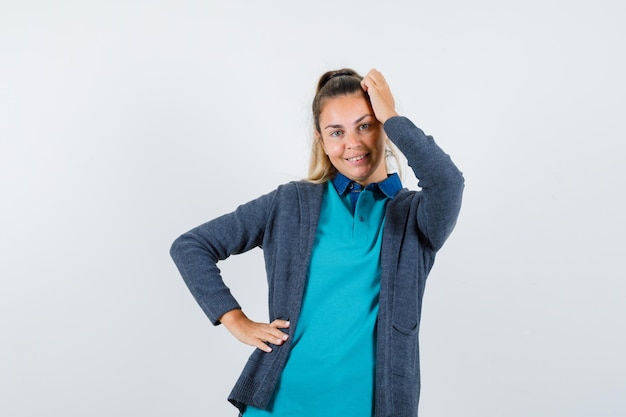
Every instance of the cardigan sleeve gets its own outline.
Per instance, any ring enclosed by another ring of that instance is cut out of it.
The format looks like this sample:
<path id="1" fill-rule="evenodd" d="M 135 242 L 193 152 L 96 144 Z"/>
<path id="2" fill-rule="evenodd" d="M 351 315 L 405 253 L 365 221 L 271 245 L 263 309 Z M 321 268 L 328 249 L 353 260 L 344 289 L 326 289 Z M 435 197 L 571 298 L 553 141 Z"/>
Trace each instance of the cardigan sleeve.
<path id="1" fill-rule="evenodd" d="M 421 196 L 417 211 L 417 225 L 430 247 L 435 251 L 439 250 L 454 228 L 460 210 L 464 185 L 464 179 L 462 174 L 449 157 L 435 142 L 433 138 L 424 134 L 424 132 L 405 117 L 397 116 L 387 120 L 384 126 L 387 135 L 406 157 L 409 165 L 419 180 L 418 184 L 421 188 Z"/>
<path id="2" fill-rule="evenodd" d="M 183 234 L 174 241 L 170 250 L 170 254 L 190 291 L 202 309 L 214 325 L 220 324 L 219 319 L 223 314 L 231 310 L 241 308 L 223 280 L 217 263 L 233 254 L 242 253 L 261 245 L 268 217 L 277 191 L 274 191 L 240 206 L 234 211 L 207 222 Z"/>

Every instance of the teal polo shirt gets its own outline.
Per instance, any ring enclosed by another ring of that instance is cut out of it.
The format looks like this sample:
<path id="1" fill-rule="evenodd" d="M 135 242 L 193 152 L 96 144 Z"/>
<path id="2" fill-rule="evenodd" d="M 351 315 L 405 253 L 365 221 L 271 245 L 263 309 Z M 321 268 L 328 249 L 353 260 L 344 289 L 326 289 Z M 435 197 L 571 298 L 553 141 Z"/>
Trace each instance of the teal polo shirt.
<path id="1" fill-rule="evenodd" d="M 327 183 L 311 258 L 307 283 L 300 315 L 293 335 L 291 351 L 268 411 L 248 407 L 244 417 L 272 416 L 277 417 L 320 417 L 371 416 L 373 412 L 375 365 L 375 333 L 380 285 L 380 255 L 386 202 L 395 196 L 402 186 L 397 174 L 392 174 L 384 181 L 363 187 L 338 173 L 333 180 Z"/>

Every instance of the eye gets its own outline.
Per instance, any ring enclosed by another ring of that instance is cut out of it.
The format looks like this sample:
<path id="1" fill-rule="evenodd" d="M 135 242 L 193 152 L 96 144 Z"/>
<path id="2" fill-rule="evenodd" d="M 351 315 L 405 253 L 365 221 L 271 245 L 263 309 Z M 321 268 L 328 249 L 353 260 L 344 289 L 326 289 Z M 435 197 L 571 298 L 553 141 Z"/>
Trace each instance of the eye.
<path id="1" fill-rule="evenodd" d="M 367 124 L 363 124 L 359 126 L 360 131 L 361 130 L 365 130 L 369 129 L 370 125 L 370 124 L 365 123 Z"/>
<path id="2" fill-rule="evenodd" d="M 331 132 L 329 136 L 332 137 L 337 137 L 341 135 L 342 133 L 342 131 L 339 130 Z"/>

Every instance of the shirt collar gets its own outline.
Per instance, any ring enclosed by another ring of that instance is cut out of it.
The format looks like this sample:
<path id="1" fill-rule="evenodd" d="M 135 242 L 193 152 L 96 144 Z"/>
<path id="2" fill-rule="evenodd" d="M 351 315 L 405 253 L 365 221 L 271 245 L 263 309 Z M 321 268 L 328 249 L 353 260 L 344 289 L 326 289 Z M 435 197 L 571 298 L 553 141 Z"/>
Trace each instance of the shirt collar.
<path id="1" fill-rule="evenodd" d="M 371 183 L 364 189 L 373 190 L 377 188 L 387 196 L 387 197 L 392 198 L 402 189 L 402 184 L 397 173 L 392 173 L 384 180 L 378 183 Z M 351 189 L 349 185 L 353 184 L 353 187 L 361 187 L 357 183 L 351 180 L 339 172 L 338 171 L 332 180 L 333 184 L 340 195 L 343 195 Z"/>

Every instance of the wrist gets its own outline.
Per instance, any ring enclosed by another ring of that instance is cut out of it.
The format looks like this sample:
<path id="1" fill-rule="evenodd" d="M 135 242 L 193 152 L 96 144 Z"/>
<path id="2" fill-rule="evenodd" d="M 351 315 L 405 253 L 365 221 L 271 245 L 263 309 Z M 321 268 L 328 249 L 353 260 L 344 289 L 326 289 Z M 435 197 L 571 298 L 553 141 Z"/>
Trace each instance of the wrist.
<path id="1" fill-rule="evenodd" d="M 394 111 L 387 114 L 382 118 L 380 120 L 381 124 L 383 124 L 384 125 L 387 121 L 388 120 L 394 117 L 398 117 L 399 115 L 398 113 Z"/>
<path id="2" fill-rule="evenodd" d="M 219 319 L 219 321 L 227 327 L 236 322 L 247 317 L 243 312 L 241 309 L 233 309 L 223 314 Z"/>

